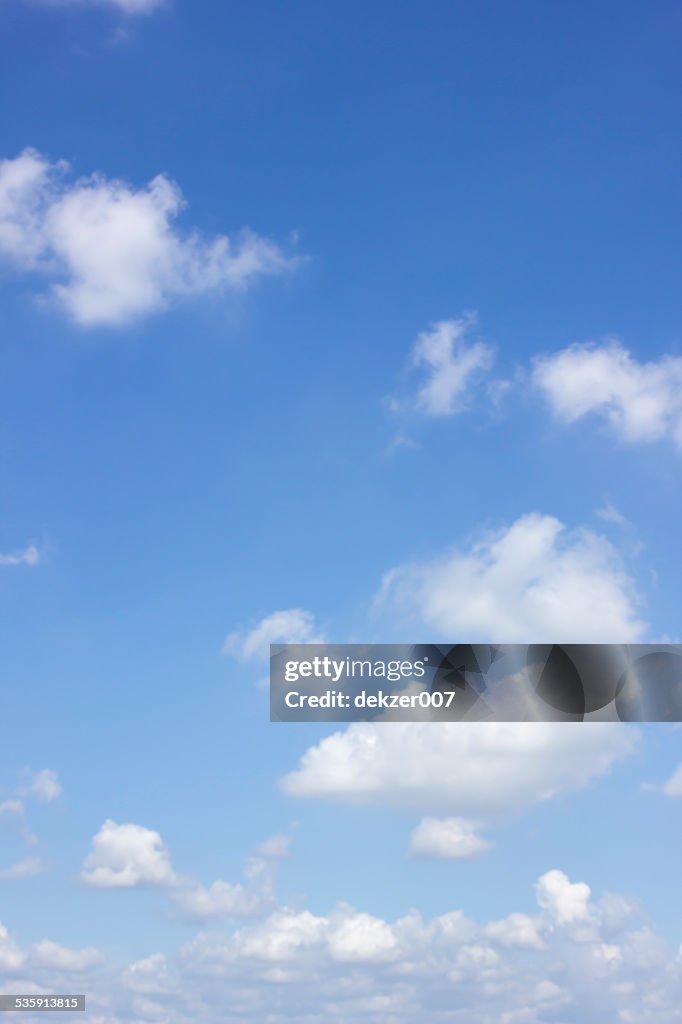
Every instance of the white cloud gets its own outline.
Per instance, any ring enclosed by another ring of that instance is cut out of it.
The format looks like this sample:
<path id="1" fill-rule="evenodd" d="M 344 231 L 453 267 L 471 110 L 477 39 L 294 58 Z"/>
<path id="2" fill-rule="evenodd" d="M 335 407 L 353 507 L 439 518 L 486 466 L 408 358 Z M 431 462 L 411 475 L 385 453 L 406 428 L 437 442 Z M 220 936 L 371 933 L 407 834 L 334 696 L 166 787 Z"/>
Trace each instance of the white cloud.
<path id="1" fill-rule="evenodd" d="M 91 0 L 94 4 L 115 6 L 127 14 L 148 14 L 160 8 L 165 5 L 166 0 Z"/>
<path id="2" fill-rule="evenodd" d="M 536 1024 L 557 1018 L 557 1008 L 570 1005 L 570 1018 L 589 1024 L 626 1019 L 621 1014 L 626 1009 L 637 1024 L 671 1024 L 682 1019 L 679 1009 L 680 972 L 673 959 L 667 958 L 657 936 L 648 929 L 624 932 L 630 920 L 624 921 L 618 935 L 605 938 L 597 909 L 589 904 L 589 887 L 555 870 L 546 873 L 538 882 L 539 913 L 533 917 L 520 913 L 479 925 L 456 909 L 427 921 L 415 910 L 391 922 L 340 903 L 327 915 L 282 907 L 261 922 L 222 936 L 212 932 L 199 935 L 180 952 L 177 977 L 200 987 L 204 998 L 202 1019 L 213 1024 L 212 1006 L 218 1021 L 226 990 L 231 993 L 231 1011 L 244 1022 L 266 1019 L 275 1024 L 293 1019 L 319 1024 L 332 1020 L 366 1021 L 370 1024 L 417 1024 L 444 1016 L 472 1024 Z M 153 975 L 167 966 L 163 963 L 144 972 Z M 184 1002 L 174 1001 L 181 1021 Z"/>
<path id="3" fill-rule="evenodd" d="M 147 15 L 166 5 L 167 0 L 37 0 L 45 6 L 54 7 L 77 7 L 98 6 L 113 7 L 128 15 Z"/>
<path id="4" fill-rule="evenodd" d="M 104 959 L 100 951 L 94 948 L 75 950 L 64 947 L 55 942 L 48 940 L 42 940 L 31 947 L 30 958 L 32 963 L 41 968 L 55 968 L 62 971 L 77 972 L 87 971 L 103 963 Z"/>
<path id="5" fill-rule="evenodd" d="M 285 1024 L 294 1020 L 314 1024 L 343 1020 L 369 1024 L 419 1024 L 444 1017 L 469 1024 L 536 1024 L 563 1019 L 589 1024 L 617 1021 L 630 1024 L 680 1024 L 682 964 L 676 951 L 670 956 L 658 935 L 629 915 L 606 928 L 600 908 L 605 901 L 590 902 L 589 887 L 556 869 L 546 872 L 537 882 L 538 911 L 532 916 L 514 911 L 502 920 L 476 921 L 456 908 L 427 920 L 415 909 L 391 921 L 342 903 L 323 913 L 281 906 L 257 923 L 199 933 L 174 956 L 155 953 L 137 960 L 119 974 L 99 961 L 98 950 L 65 950 L 55 942 L 42 941 L 23 952 L 0 925 L 0 969 L 5 971 L 5 988 L 32 992 L 36 970 L 41 964 L 41 981 L 52 991 L 67 991 L 73 983 L 72 971 L 88 970 L 88 997 L 95 1024 L 135 1024 L 155 1020 L 168 1024 L 225 1024 L 225 1013 L 242 1024 Z"/>
<path id="6" fill-rule="evenodd" d="M 426 816 L 412 832 L 410 843 L 410 850 L 413 855 L 451 859 L 465 859 L 475 857 L 485 852 L 492 846 L 491 842 L 477 835 L 477 823 L 461 818 L 449 818 L 441 819 Z"/>
<path id="7" fill-rule="evenodd" d="M 293 608 L 272 613 L 247 630 L 235 630 L 227 636 L 223 649 L 224 653 L 233 655 L 243 661 L 264 660 L 268 657 L 270 644 L 283 643 L 290 644 L 325 643 L 325 637 L 316 625 L 313 614 L 300 608 Z"/>
<path id="8" fill-rule="evenodd" d="M 24 806 L 21 800 L 15 799 L 11 799 L 0 803 L 0 819 L 12 817 L 23 817 L 24 813 Z"/>
<path id="9" fill-rule="evenodd" d="M 288 851 L 288 836 L 275 835 L 261 843 L 255 854 L 247 859 L 245 869 L 246 884 L 227 882 L 219 878 L 206 887 L 192 877 L 178 874 L 172 864 L 170 853 L 158 832 L 136 824 L 118 824 L 108 819 L 92 839 L 92 851 L 86 856 L 80 878 L 84 883 L 94 888 L 117 889 L 147 886 L 165 889 L 172 906 L 189 920 L 202 921 L 227 917 L 249 918 L 263 913 L 272 906 L 277 863 Z"/>
<path id="10" fill-rule="evenodd" d="M 237 953 L 246 957 L 264 960 L 285 960 L 294 956 L 304 948 L 317 945 L 327 925 L 326 919 L 312 914 L 308 911 L 296 912 L 284 908 L 275 912 L 262 924 L 235 932 L 234 941 Z"/>
<path id="11" fill-rule="evenodd" d="M 25 954 L 21 951 L 9 934 L 8 930 L 0 921 L 0 970 L 5 972 L 14 971 L 21 968 L 26 958 Z"/>
<path id="12" fill-rule="evenodd" d="M 590 887 L 584 883 L 571 883 L 568 877 L 562 872 L 558 870 L 552 870 L 541 876 L 536 885 L 537 900 L 540 908 L 548 913 L 551 919 L 562 925 L 571 924 L 577 921 L 585 921 L 589 916 L 589 904 L 591 893 Z"/>
<path id="13" fill-rule="evenodd" d="M 129 965 L 125 970 L 122 977 L 123 985 L 128 989 L 146 994 L 158 994 L 167 992 L 169 988 L 169 972 L 166 958 L 162 953 L 157 953 Z"/>
<path id="14" fill-rule="evenodd" d="M 677 766 L 670 778 L 666 781 L 662 787 L 662 792 L 666 795 L 673 798 L 682 797 L 682 761 Z"/>
<path id="15" fill-rule="evenodd" d="M 49 769 L 44 769 L 32 774 L 29 784 L 21 791 L 26 795 L 33 795 L 41 802 L 51 802 L 59 798 L 63 791 L 56 771 Z"/>
<path id="16" fill-rule="evenodd" d="M 564 422 L 571 423 L 591 413 L 602 416 L 619 438 L 627 442 L 648 442 L 668 437 L 682 448 L 682 357 L 665 356 L 656 361 L 640 364 L 617 339 L 601 344 L 575 344 L 553 355 L 539 356 L 533 362 L 533 380 L 543 393 L 555 415 Z"/>
<path id="17" fill-rule="evenodd" d="M 31 544 L 21 550 L 14 552 L 4 553 L 0 552 L 0 566 L 8 566 L 25 565 L 30 567 L 34 567 L 39 564 L 41 556 L 39 550 L 36 546 Z M 0 236 L 0 250 L 1 248 L 1 234 Z M 2 226 L 0 222 L 0 231 Z"/>
<path id="18" fill-rule="evenodd" d="M 485 928 L 485 935 L 493 941 L 506 948 L 534 950 L 540 950 L 546 948 L 541 933 L 541 920 L 521 913 L 512 913 L 506 918 L 489 923 Z"/>
<path id="19" fill-rule="evenodd" d="M 355 962 L 370 962 L 381 961 L 394 955 L 397 948 L 397 940 L 389 924 L 373 915 L 344 908 L 332 919 L 327 940 L 330 956 L 335 960 L 348 963 Z"/>
<path id="20" fill-rule="evenodd" d="M 259 914 L 263 909 L 263 898 L 254 892 L 250 892 L 241 884 L 233 884 L 217 879 L 208 888 L 196 883 L 179 887 L 173 894 L 172 901 L 189 919 L 206 921 L 214 918 L 235 916 L 240 917 L 250 917 Z"/>
<path id="21" fill-rule="evenodd" d="M 33 876 L 45 872 L 45 865 L 41 858 L 35 857 L 28 857 L 15 863 L 6 868 L 0 868 L 0 880 L 6 881 L 19 879 Z"/>
<path id="22" fill-rule="evenodd" d="M 396 399 L 391 403 L 394 410 L 412 409 L 432 417 L 450 416 L 465 409 L 470 403 L 471 392 L 482 376 L 492 365 L 494 356 L 492 347 L 480 341 L 467 345 L 465 339 L 476 322 L 476 314 L 468 313 L 460 318 L 436 322 L 418 336 L 411 355 L 412 368 L 424 372 L 424 380 L 414 396 L 407 401 Z"/>
<path id="23" fill-rule="evenodd" d="M 92 841 L 92 850 L 85 860 L 81 878 L 87 885 L 99 888 L 132 888 L 140 885 L 167 886 L 175 884 L 176 877 L 171 865 L 169 854 L 158 832 L 135 824 L 119 824 L 107 819 Z"/>
<path id="24" fill-rule="evenodd" d="M 465 546 L 453 549 L 428 562 L 405 564 L 386 573 L 375 605 L 380 609 L 389 605 L 395 611 L 402 611 L 443 636 L 462 635 L 471 641 L 524 642 L 594 643 L 640 641 L 646 625 L 637 616 L 635 586 L 624 570 L 619 553 L 606 538 L 587 529 L 570 531 L 553 516 L 531 513 L 523 516 L 507 528 L 488 531 Z"/>
<path id="25" fill-rule="evenodd" d="M 573 723 L 395 723 L 389 727 L 360 722 L 329 736 L 303 753 L 297 769 L 284 777 L 280 785 L 288 796 L 331 799 L 344 802 L 452 812 L 460 816 L 484 819 L 546 800 L 559 793 L 578 788 L 609 772 L 613 765 L 634 752 L 638 736 L 634 729 L 614 723 L 590 723 L 589 727 Z"/>
<path id="26" fill-rule="evenodd" d="M 282 272 L 293 265 L 274 243 L 245 229 L 235 243 L 223 234 L 207 241 L 196 232 L 182 235 L 173 223 L 185 204 L 178 186 L 164 175 L 158 175 L 145 188 L 136 189 L 122 181 L 98 175 L 67 182 L 68 167 L 64 162 L 52 163 L 30 148 L 14 159 L 0 161 L 0 256 L 19 269 L 44 274 L 51 282 L 51 296 L 82 326 L 119 325 L 164 308 L 175 298 L 228 289 L 243 289 L 259 276 Z"/>

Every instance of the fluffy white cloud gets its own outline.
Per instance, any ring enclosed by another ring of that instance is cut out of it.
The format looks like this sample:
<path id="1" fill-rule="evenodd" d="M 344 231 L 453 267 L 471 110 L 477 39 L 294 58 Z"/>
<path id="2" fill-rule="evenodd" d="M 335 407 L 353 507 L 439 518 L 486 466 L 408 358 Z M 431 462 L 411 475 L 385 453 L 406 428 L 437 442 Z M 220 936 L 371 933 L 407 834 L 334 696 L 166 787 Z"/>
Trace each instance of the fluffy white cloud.
<path id="1" fill-rule="evenodd" d="M 640 641 L 646 625 L 638 616 L 634 584 L 625 571 L 617 550 L 606 538 L 587 529 L 570 531 L 553 516 L 529 513 L 504 529 L 488 531 L 466 545 L 446 552 L 430 561 L 399 566 L 386 573 L 376 603 L 378 610 L 390 606 L 392 611 L 403 612 L 444 636 L 461 635 L 471 641 L 530 642 L 591 643 Z"/>
<path id="2" fill-rule="evenodd" d="M 410 850 L 413 855 L 451 859 L 468 859 L 482 854 L 492 846 L 491 842 L 480 837 L 477 833 L 477 823 L 461 818 L 442 818 L 425 817 L 412 833 L 410 841 Z"/>
<path id="3" fill-rule="evenodd" d="M 324 739 L 304 753 L 296 770 L 285 776 L 281 784 L 286 795 L 450 812 L 466 817 L 485 818 L 547 800 L 558 793 L 580 787 L 609 772 L 613 765 L 634 752 L 638 735 L 635 729 L 612 723 L 590 723 L 589 727 L 567 723 L 535 722 L 531 724 L 495 723 L 395 723 L 388 727 L 359 722 Z"/>
<path id="4" fill-rule="evenodd" d="M 503 920 L 479 924 L 454 910 L 426 922 L 416 910 L 395 921 L 386 921 L 342 904 L 326 916 L 282 907 L 260 923 L 244 927 L 228 935 L 203 933 L 182 949 L 176 975 L 203 989 L 202 1019 L 212 1024 L 212 1009 L 229 990 L 236 1019 L 248 1021 L 266 1018 L 276 1024 L 295 1018 L 316 1024 L 331 1020 L 366 1021 L 370 1024 L 417 1024 L 443 1016 L 473 1024 L 538 1024 L 559 1019 L 558 1008 L 570 1007 L 567 1019 L 599 1024 L 606 1020 L 635 1021 L 639 1024 L 671 1024 L 682 1019 L 678 1004 L 682 974 L 650 929 L 626 930 L 632 919 L 623 920 L 617 935 L 604 934 L 599 907 L 589 902 L 589 888 L 556 870 L 545 873 L 536 886 L 540 912 L 534 916 L 514 912 Z M 173 1005 L 180 1021 L 184 1004 L 175 995 Z M 165 972 L 163 962 L 143 973 Z M 310 976 L 318 980 L 311 990 Z"/>
<path id="5" fill-rule="evenodd" d="M 539 1024 L 559 1019 L 591 1024 L 620 1020 L 621 1024 L 678 1024 L 682 1019 L 682 962 L 675 952 L 671 956 L 652 928 L 640 926 L 630 909 L 617 926 L 605 924 L 604 899 L 592 903 L 586 883 L 574 882 L 556 868 L 542 876 L 535 887 L 539 910 L 532 916 L 516 912 L 501 920 L 477 922 L 456 909 L 427 920 L 415 909 L 392 921 L 340 903 L 324 914 L 280 906 L 259 922 L 225 930 L 215 928 L 199 934 L 174 956 L 153 953 L 132 963 L 119 975 L 99 963 L 97 950 L 68 950 L 45 940 L 23 952 L 0 925 L 0 973 L 12 979 L 14 991 L 30 991 L 40 964 L 40 980 L 52 991 L 67 990 L 73 983 L 73 970 L 88 970 L 89 1003 L 95 1024 L 135 1024 L 155 1020 L 170 1024 L 225 1024 L 227 1019 L 244 1024 L 285 1024 L 293 1020 L 316 1024 L 342 1020 L 372 1024 L 417 1024 L 442 1018 L 474 1024 Z"/>
<path id="6" fill-rule="evenodd" d="M 666 795 L 673 798 L 682 797 L 682 762 L 680 762 L 669 779 L 664 784 L 661 791 Z"/>
<path id="7" fill-rule="evenodd" d="M 194 878 L 178 874 L 172 864 L 169 851 L 158 832 L 136 824 L 118 824 L 108 819 L 92 839 L 92 850 L 85 859 L 80 877 L 84 883 L 94 888 L 115 889 L 149 886 L 164 889 L 172 906 L 187 920 L 200 921 L 229 917 L 249 918 L 262 914 L 272 906 L 277 863 L 288 851 L 289 837 L 279 834 L 264 841 L 246 862 L 245 869 L 246 884 L 229 882 L 219 879 L 206 887 Z"/>
<path id="8" fill-rule="evenodd" d="M 406 401 L 396 399 L 391 403 L 394 410 L 412 409 L 432 417 L 450 416 L 465 409 L 470 403 L 471 390 L 493 363 L 493 348 L 480 341 L 467 345 L 465 339 L 476 322 L 476 315 L 469 313 L 460 318 L 436 322 L 418 336 L 411 354 L 411 364 L 413 368 L 423 373 L 423 381 L 412 398 Z"/>
<path id="9" fill-rule="evenodd" d="M 223 235 L 208 241 L 196 233 L 182 234 L 173 223 L 184 205 L 180 189 L 167 177 L 159 174 L 144 188 L 136 190 L 124 182 L 99 175 L 67 182 L 67 164 L 50 162 L 35 150 L 26 150 L 18 158 L 0 161 L 0 256 L 19 269 L 42 273 L 52 281 L 51 294 L 78 324 L 89 326 L 122 324 L 166 307 L 173 298 L 227 289 L 243 289 L 262 274 L 280 273 L 292 265 L 274 243 L 245 229 L 236 242 Z"/>
<path id="10" fill-rule="evenodd" d="M 665 356 L 654 362 L 640 363 L 616 340 L 601 344 L 575 344 L 553 355 L 539 356 L 534 360 L 533 380 L 543 393 L 554 413 L 562 422 L 571 423 L 591 413 L 603 416 L 620 439 L 629 442 L 647 442 L 669 437 L 682 449 L 682 357 Z"/>
<path id="11" fill-rule="evenodd" d="M 42 940 L 31 947 L 30 958 L 32 963 L 41 968 L 55 968 L 59 970 L 77 972 L 87 971 L 103 963 L 104 959 L 100 951 L 94 948 L 87 948 L 79 950 L 73 950 L 62 946 L 55 942 L 48 940 Z"/>
<path id="12" fill-rule="evenodd" d="M 21 951 L 9 934 L 8 929 L 0 922 L 0 971 L 6 972 L 18 970 L 23 964 L 26 958 L 25 954 Z"/>
<path id="13" fill-rule="evenodd" d="M 506 918 L 491 922 L 484 929 L 486 937 L 506 948 L 533 950 L 540 950 L 546 947 L 541 935 L 542 927 L 541 919 L 532 917 L 521 913 L 512 913 Z"/>
<path id="14" fill-rule="evenodd" d="M 62 793 L 62 787 L 59 781 L 57 772 L 50 769 L 44 769 L 31 774 L 29 783 L 22 791 L 24 795 L 31 795 L 36 797 L 39 801 L 44 803 L 51 802 L 59 798 Z"/>
<path id="15" fill-rule="evenodd" d="M 19 551 L 4 553 L 0 552 L 0 566 L 7 566 L 26 565 L 30 567 L 36 566 L 40 560 L 40 551 L 36 546 L 31 544 Z M 1 247 L 1 234 L 0 236 L 0 249 Z"/>
<path id="16" fill-rule="evenodd" d="M 208 920 L 221 917 L 250 917 L 259 914 L 263 908 L 263 899 L 258 893 L 248 891 L 242 884 L 232 884 L 218 879 L 207 888 L 197 883 L 180 886 L 173 894 L 172 898 L 175 905 L 189 918 L 195 920 Z"/>
<path id="17" fill-rule="evenodd" d="M 132 888 L 140 885 L 167 886 L 176 884 L 176 876 L 172 868 L 169 854 L 158 832 L 135 824 L 119 824 L 107 819 L 92 841 L 92 849 L 85 860 L 81 878 L 87 885 L 99 888 Z"/>
<path id="18" fill-rule="evenodd" d="M 537 900 L 541 909 L 547 912 L 550 917 L 560 925 L 570 924 L 577 921 L 585 921 L 589 915 L 589 904 L 591 893 L 590 887 L 584 883 L 571 883 L 568 877 L 562 872 L 558 870 L 552 870 L 541 876 L 536 885 Z"/>
<path id="19" fill-rule="evenodd" d="M 291 644 L 324 643 L 326 638 L 316 625 L 313 614 L 300 608 L 275 611 L 247 630 L 235 630 L 227 636 L 223 649 L 224 653 L 233 655 L 243 661 L 263 660 L 268 657 L 270 644 L 282 643 Z"/>

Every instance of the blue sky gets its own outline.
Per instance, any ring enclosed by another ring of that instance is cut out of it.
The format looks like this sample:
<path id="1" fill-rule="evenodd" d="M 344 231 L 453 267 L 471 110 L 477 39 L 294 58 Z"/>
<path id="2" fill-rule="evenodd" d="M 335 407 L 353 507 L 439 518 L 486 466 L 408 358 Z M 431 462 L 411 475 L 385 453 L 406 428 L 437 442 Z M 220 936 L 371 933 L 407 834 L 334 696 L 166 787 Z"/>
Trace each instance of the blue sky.
<path id="1" fill-rule="evenodd" d="M 269 724 L 265 658 L 269 641 L 679 642 L 682 389 L 679 288 L 679 7 L 672 3 L 541 4 L 281 4 L 129 0 L 5 0 L 0 6 L 0 464 L 0 636 L 3 727 L 0 751 L 0 986 L 87 991 L 92 1024 L 279 1021 L 400 1022 L 666 1024 L 680 1018 L 680 732 L 670 727 L 331 727 Z M 452 772 L 468 781 L 444 787 L 434 781 Z"/>

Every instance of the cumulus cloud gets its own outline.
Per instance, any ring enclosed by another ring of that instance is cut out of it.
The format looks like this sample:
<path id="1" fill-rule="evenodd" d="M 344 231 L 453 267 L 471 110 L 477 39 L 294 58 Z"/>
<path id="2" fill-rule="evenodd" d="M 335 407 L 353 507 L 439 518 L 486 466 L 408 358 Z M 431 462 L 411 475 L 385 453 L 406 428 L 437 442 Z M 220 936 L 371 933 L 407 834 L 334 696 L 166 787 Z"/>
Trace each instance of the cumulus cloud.
<path id="1" fill-rule="evenodd" d="M 547 912 L 551 919 L 562 925 L 586 920 L 589 913 L 589 904 L 591 893 L 590 887 L 584 883 L 571 883 L 568 877 L 562 872 L 558 870 L 552 870 L 541 876 L 536 885 L 537 900 L 541 909 Z"/>
<path id="2" fill-rule="evenodd" d="M 646 625 L 638 616 L 634 583 L 625 571 L 617 549 L 605 537 L 588 529 L 570 530 L 554 516 L 531 513 L 521 517 L 509 527 L 486 531 L 467 544 L 451 549 L 429 561 L 401 565 L 386 573 L 376 603 L 378 609 L 389 607 L 419 621 L 442 636 L 462 635 L 468 639 L 509 643 L 554 641 L 559 643 L 630 642 L 641 640 Z"/>
<path id="3" fill-rule="evenodd" d="M 248 917 L 257 915 L 263 908 L 262 896 L 254 892 L 250 892 L 241 884 L 232 884 L 218 879 L 207 888 L 197 883 L 182 885 L 173 894 L 173 903 L 189 918 L 195 920 L 208 920 L 221 917 Z"/>
<path id="4" fill-rule="evenodd" d="M 241 1020 L 260 1020 L 266 1015 L 274 1024 L 295 1018 L 317 1024 L 336 1019 L 386 1024 L 398 1019 L 413 1024 L 445 1016 L 472 1024 L 534 1024 L 559 1019 L 559 1009 L 570 1005 L 570 1018 L 589 1024 L 628 1019 L 639 1024 L 667 1024 L 682 1019 L 678 1005 L 682 974 L 651 929 L 633 927 L 632 914 L 622 921 L 618 934 L 605 935 L 599 903 L 591 902 L 589 887 L 555 869 L 544 874 L 537 882 L 538 913 L 512 913 L 505 919 L 479 923 L 455 909 L 427 921 L 415 909 L 392 922 L 340 903 L 328 915 L 281 907 L 261 922 L 241 927 L 229 935 L 201 934 L 181 950 L 176 977 L 200 984 L 206 1001 L 201 1018 L 213 1022 L 212 1009 L 226 990 L 235 993 L 239 1003 L 230 1007 Z M 161 973 L 167 990 L 167 963 L 160 961 L 142 973 Z M 181 1020 L 182 1008 L 175 995 L 174 1004 Z M 309 980 L 313 975 L 318 982 L 312 991 Z"/>
<path id="5" fill-rule="evenodd" d="M 537 356 L 533 365 L 533 380 L 543 394 L 557 418 L 566 423 L 572 423 L 590 414 L 601 416 L 617 436 L 625 442 L 649 442 L 669 437 L 682 449 L 682 358 L 669 355 L 648 363 L 639 363 L 619 341 L 615 340 L 600 344 L 575 344 L 552 355 Z"/>
<path id="6" fill-rule="evenodd" d="M 92 947 L 77 950 L 71 949 L 51 940 L 43 939 L 22 950 L 4 925 L 0 922 L 0 972 L 6 975 L 12 972 L 25 972 L 35 980 L 36 970 L 69 974 L 90 971 L 103 965 L 104 958 L 100 951 Z M 45 990 L 32 984 L 30 988 L 22 985 L 21 992 L 40 992 Z"/>
<path id="7" fill-rule="evenodd" d="M 623 1024 L 678 1024 L 682 1019 L 682 960 L 668 953 L 659 936 L 630 908 L 614 927 L 613 904 L 626 905 L 622 897 L 611 897 L 611 910 L 604 912 L 606 897 L 594 900 L 586 883 L 573 880 L 556 867 L 542 875 L 535 886 L 537 909 L 532 915 L 514 911 L 505 918 L 479 921 L 454 908 L 429 919 L 416 910 L 389 920 L 341 902 L 325 913 L 279 905 L 260 921 L 199 933 L 173 956 L 155 952 L 133 962 L 118 976 L 101 963 L 96 949 L 70 950 L 44 940 L 23 951 L 0 925 L 0 969 L 20 983 L 15 991 L 26 990 L 40 963 L 42 980 L 50 983 L 51 991 L 68 990 L 74 971 L 88 970 L 88 994 L 97 1024 L 128 1024 L 132 1021 L 157 1020 L 170 1024 L 224 1024 L 226 1004 L 234 1021 L 280 1024 L 295 1020 L 318 1024 L 337 1019 L 374 1024 L 418 1024 L 443 1017 L 472 1024 L 537 1024 L 566 1018 L 588 1024 L 619 1021 Z"/>
<path id="8" fill-rule="evenodd" d="M 167 886 L 175 884 L 176 876 L 171 865 L 169 853 L 159 833 L 155 831 L 136 824 L 119 824 L 107 819 L 92 840 L 92 849 L 85 860 L 81 878 L 87 885 L 97 888 L 130 888 L 142 885 Z"/>
<path id="9" fill-rule="evenodd" d="M 37 151 L 29 149 L 16 158 L 0 161 L 0 256 L 17 269 L 43 275 L 51 282 L 50 295 L 81 326 L 121 325 L 164 308 L 175 298 L 231 289 L 243 289 L 262 275 L 280 273 L 294 265 L 273 242 L 245 229 L 235 241 L 224 235 L 205 240 L 197 232 L 182 233 L 173 224 L 185 204 L 178 186 L 162 173 L 140 190 L 124 182 L 99 175 L 69 181 L 66 163 L 51 163 Z"/>
<path id="10" fill-rule="evenodd" d="M 477 823 L 461 818 L 442 818 L 425 817 L 412 832 L 410 843 L 410 851 L 413 855 L 449 859 L 466 859 L 475 857 L 487 851 L 493 844 L 477 834 Z"/>
<path id="11" fill-rule="evenodd" d="M 466 818 L 485 819 L 550 799 L 557 794 L 583 786 L 609 772 L 615 764 L 635 752 L 637 731 L 615 723 L 591 723 L 588 727 L 566 723 L 537 722 L 530 724 L 498 723 L 395 723 L 388 728 L 367 723 L 357 723 L 322 740 L 304 753 L 297 768 L 282 779 L 281 786 L 288 796 L 331 799 L 343 802 L 450 812 Z"/>
<path id="12" fill-rule="evenodd" d="M 278 643 L 289 644 L 324 643 L 325 639 L 321 630 L 316 626 L 313 614 L 300 608 L 292 608 L 271 613 L 250 628 L 235 630 L 227 636 L 223 649 L 224 653 L 232 655 L 243 661 L 264 660 L 269 656 L 269 645 Z"/>
<path id="13" fill-rule="evenodd" d="M 406 400 L 394 399 L 391 403 L 394 411 L 413 410 L 431 417 L 445 417 L 463 411 L 470 403 L 472 390 L 492 365 L 494 358 L 493 349 L 487 344 L 480 341 L 469 344 L 465 340 L 477 321 L 476 314 L 468 313 L 460 318 L 436 322 L 418 336 L 411 354 L 411 367 L 422 374 L 422 381 L 415 394 Z"/>
<path id="14" fill-rule="evenodd" d="M 55 942 L 48 940 L 42 940 L 31 947 L 30 954 L 31 962 L 41 968 L 55 968 L 61 971 L 78 972 L 87 971 L 103 963 L 104 959 L 100 951 L 92 947 L 79 950 L 73 950 L 62 946 Z"/>
<path id="15" fill-rule="evenodd" d="M 22 549 L 14 552 L 0 553 L 0 566 L 10 566 L 25 565 L 30 567 L 34 567 L 39 564 L 41 558 L 39 549 L 35 545 L 31 544 Z"/>
<path id="16" fill-rule="evenodd" d="M 485 927 L 484 932 L 487 938 L 505 948 L 528 950 L 540 950 L 546 948 L 545 943 L 542 938 L 542 920 L 538 917 L 533 917 L 520 913 L 512 913 L 506 918 L 491 922 Z"/>
<path id="17" fill-rule="evenodd" d="M 180 874 L 173 867 L 169 850 L 158 832 L 137 824 L 119 824 L 107 819 L 92 841 L 92 849 L 85 859 L 80 878 L 89 887 L 104 889 L 127 889 L 141 887 L 154 887 L 166 890 L 171 904 L 187 920 L 202 921 L 226 917 L 252 917 L 262 913 L 272 905 L 277 862 L 288 852 L 288 838 L 281 834 L 273 836 L 261 843 L 254 854 L 247 859 L 245 869 L 246 884 L 232 883 L 219 879 L 206 887 L 193 877 Z"/>

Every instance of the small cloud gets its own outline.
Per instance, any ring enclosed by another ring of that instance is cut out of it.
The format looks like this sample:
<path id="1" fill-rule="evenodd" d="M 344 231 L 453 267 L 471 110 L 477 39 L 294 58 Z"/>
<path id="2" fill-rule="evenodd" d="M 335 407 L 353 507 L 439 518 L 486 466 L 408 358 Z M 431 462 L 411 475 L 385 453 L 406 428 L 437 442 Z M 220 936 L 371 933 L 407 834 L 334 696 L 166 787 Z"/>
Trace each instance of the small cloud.
<path id="1" fill-rule="evenodd" d="M 3 818 L 16 817 L 23 817 L 25 810 L 24 806 L 21 800 L 15 799 L 11 799 L 0 803 L 0 822 Z"/>
<path id="2" fill-rule="evenodd" d="M 69 8 L 74 7 L 109 7 L 114 8 L 126 15 L 148 15 L 165 6 L 167 0 L 40 0 L 44 6 Z"/>
<path id="3" fill-rule="evenodd" d="M 31 567 L 37 566 L 41 560 L 41 554 L 38 548 L 34 544 L 30 544 L 23 549 L 8 553 L 0 553 L 0 566 L 10 566 L 25 565 Z"/>
<path id="4" fill-rule="evenodd" d="M 107 819 L 92 840 L 92 850 L 85 860 L 81 878 L 87 885 L 97 888 L 131 888 L 139 886 L 173 886 L 176 882 L 176 876 L 171 866 L 169 854 L 158 832 L 135 824 L 119 824 Z"/>
<path id="5" fill-rule="evenodd" d="M 655 361 L 640 364 L 617 339 L 602 343 L 574 344 L 553 355 L 539 356 L 533 360 L 533 382 L 542 393 L 556 418 L 565 423 L 570 424 L 588 415 L 599 416 L 605 420 L 614 434 L 625 443 L 645 443 L 667 438 L 682 449 L 682 358 L 666 355 Z"/>
<path id="6" fill-rule="evenodd" d="M 676 798 L 682 797 L 682 762 L 680 762 L 671 776 L 662 786 L 662 791 L 667 797 Z"/>
<path id="7" fill-rule="evenodd" d="M 626 527 L 628 524 L 628 520 L 611 502 L 607 502 L 605 505 L 596 510 L 596 515 L 604 521 L 620 527 Z"/>
<path id="8" fill-rule="evenodd" d="M 541 876 L 535 886 L 538 905 L 559 925 L 566 925 L 587 920 L 590 915 L 589 903 L 591 895 L 591 888 L 585 883 L 572 883 L 564 872 L 557 870 L 551 870 Z"/>
<path id="9" fill-rule="evenodd" d="M 46 803 L 51 802 L 59 798 L 63 791 L 56 771 L 49 769 L 44 769 L 32 774 L 29 782 L 22 790 L 22 795 L 27 796 L 34 796 L 41 802 Z"/>
<path id="10" fill-rule="evenodd" d="M 46 866 L 41 858 L 33 857 L 28 857 L 14 864 L 7 868 L 0 868 L 0 880 L 4 881 L 21 879 L 43 873 L 46 869 Z"/>
<path id="11" fill-rule="evenodd" d="M 495 352 L 491 346 L 481 341 L 468 344 L 465 339 L 477 322 L 476 313 L 465 313 L 462 317 L 433 323 L 428 330 L 421 333 L 417 338 L 411 354 L 411 368 L 422 373 L 423 378 L 415 394 L 405 399 L 392 398 L 387 401 L 393 412 L 417 412 L 429 417 L 447 417 L 461 412 L 470 406 L 473 390 L 493 364 Z"/>
<path id="12" fill-rule="evenodd" d="M 412 834 L 410 844 L 410 851 L 413 855 L 449 859 L 468 859 L 476 857 L 490 849 L 493 844 L 477 835 L 478 823 L 458 817 L 443 819 L 428 817 L 422 820 Z"/>
<path id="13" fill-rule="evenodd" d="M 173 893 L 172 901 L 183 913 L 188 918 L 195 921 L 207 921 L 213 919 L 229 917 L 247 918 L 257 916 L 264 908 L 263 899 L 256 893 L 250 891 L 240 883 L 234 884 L 221 880 L 217 880 L 207 887 L 196 882 L 178 887 Z"/>
<path id="14" fill-rule="evenodd" d="M 316 625 L 313 614 L 300 608 L 293 608 L 272 613 L 247 630 L 239 629 L 232 632 L 227 636 L 223 646 L 223 653 L 231 655 L 244 662 L 256 660 L 264 661 L 268 657 L 270 644 L 306 644 L 325 643 L 325 638 Z"/>

